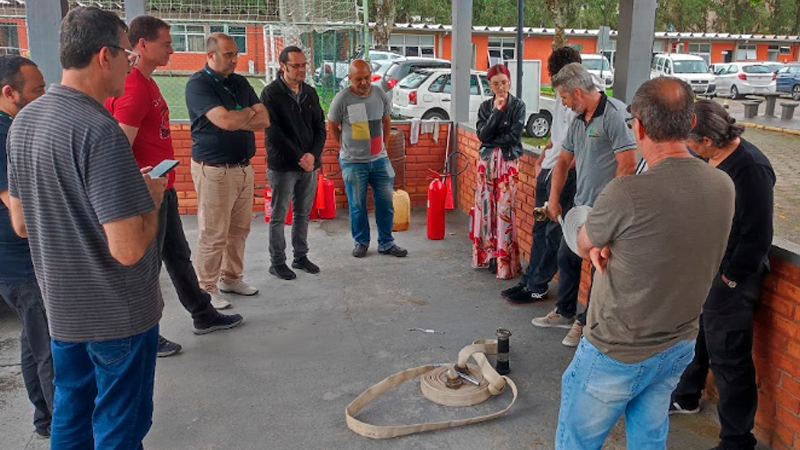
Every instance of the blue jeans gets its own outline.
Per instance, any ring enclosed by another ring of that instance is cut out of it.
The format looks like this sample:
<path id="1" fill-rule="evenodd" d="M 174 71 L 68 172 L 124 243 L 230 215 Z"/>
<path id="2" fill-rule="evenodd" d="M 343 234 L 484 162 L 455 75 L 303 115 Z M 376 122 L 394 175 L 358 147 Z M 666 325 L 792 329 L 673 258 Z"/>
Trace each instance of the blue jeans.
<path id="1" fill-rule="evenodd" d="M 561 401 L 556 439 L 555 450 L 600 450 L 609 432 L 621 415 L 625 413 L 627 448 L 633 450 L 665 450 L 669 424 L 668 413 L 671 393 L 677 385 L 682 373 L 693 357 L 695 340 L 681 341 L 669 348 L 639 363 L 627 364 L 605 355 L 583 337 L 572 361 L 563 375 Z"/>
<path id="2" fill-rule="evenodd" d="M 383 158 L 367 163 L 352 163 L 340 158 L 339 160 L 348 200 L 352 235 L 356 244 L 361 244 L 369 247 L 370 241 L 370 232 L 367 205 L 367 189 L 368 185 L 372 187 L 376 221 L 378 232 L 378 251 L 389 250 L 394 244 L 392 233 L 394 211 L 392 198 L 395 173 L 388 158 Z"/>
<path id="3" fill-rule="evenodd" d="M 53 380 L 54 374 L 53 361 L 51 355 L 49 330 L 42 297 L 36 278 L 29 281 L 14 283 L 0 282 L 0 294 L 5 300 L 17 313 L 22 321 L 22 330 L 20 338 L 21 358 L 21 369 L 23 378 L 29 398 L 34 407 L 34 425 L 37 431 L 46 432 L 50 428 L 53 404 Z"/>
<path id="4" fill-rule="evenodd" d="M 54 382 L 55 388 L 54 410 L 52 425 L 51 450 L 133 450 L 142 449 L 142 442 L 152 423 L 155 365 L 158 342 L 158 324 L 148 331 L 131 337 L 109 341 L 85 343 L 71 343 L 52 340 L 51 345 L 56 374 Z"/>

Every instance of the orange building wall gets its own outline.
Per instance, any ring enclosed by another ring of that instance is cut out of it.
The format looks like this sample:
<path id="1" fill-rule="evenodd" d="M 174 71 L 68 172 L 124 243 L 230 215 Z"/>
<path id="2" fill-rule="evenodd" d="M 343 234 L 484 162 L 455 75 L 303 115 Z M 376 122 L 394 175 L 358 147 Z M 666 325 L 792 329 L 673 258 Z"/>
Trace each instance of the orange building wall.
<path id="1" fill-rule="evenodd" d="M 711 64 L 724 62 L 723 57 L 723 51 L 731 51 L 735 58 L 735 43 L 731 42 L 722 42 L 718 43 L 711 43 Z"/>

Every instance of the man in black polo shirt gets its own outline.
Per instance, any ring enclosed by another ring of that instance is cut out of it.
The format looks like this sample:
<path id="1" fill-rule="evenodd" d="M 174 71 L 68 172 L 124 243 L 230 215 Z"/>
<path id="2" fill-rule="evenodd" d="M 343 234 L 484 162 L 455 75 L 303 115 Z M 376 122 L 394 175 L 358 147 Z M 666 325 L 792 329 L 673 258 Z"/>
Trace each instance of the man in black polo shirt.
<path id="1" fill-rule="evenodd" d="M 234 73 L 238 59 L 238 49 L 233 39 L 224 33 L 212 33 L 207 40 L 207 63 L 203 69 L 191 76 L 186 86 L 185 95 L 191 123 L 192 147 L 192 176 L 198 198 L 199 237 L 195 260 L 195 266 L 200 287 L 211 293 L 228 292 L 243 295 L 255 295 L 259 290 L 243 282 L 244 253 L 245 242 L 250 230 L 254 185 L 254 171 L 249 161 L 255 154 L 255 131 L 269 127 L 269 115 L 246 79 Z"/>
<path id="2" fill-rule="evenodd" d="M 17 236 L 12 227 L 8 209 L 10 202 L 8 190 L 6 140 L 13 119 L 23 107 L 44 94 L 45 82 L 41 73 L 33 61 L 16 55 L 2 55 L 0 59 L 0 296 L 17 312 L 22 322 L 22 332 L 20 338 L 21 360 L 21 371 L 29 398 L 34 407 L 34 425 L 37 435 L 49 438 L 54 393 L 53 382 L 54 372 L 50 346 L 50 336 L 41 293 L 35 275 L 28 240 Z"/>

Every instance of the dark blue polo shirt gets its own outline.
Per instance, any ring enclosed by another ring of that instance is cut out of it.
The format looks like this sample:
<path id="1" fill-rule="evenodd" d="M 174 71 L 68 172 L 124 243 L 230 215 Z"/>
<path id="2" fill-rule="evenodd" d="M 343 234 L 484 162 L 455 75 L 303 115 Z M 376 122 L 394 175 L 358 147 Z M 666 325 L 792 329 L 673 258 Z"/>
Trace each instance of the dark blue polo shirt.
<path id="1" fill-rule="evenodd" d="M 0 200 L 0 282 L 7 283 L 15 283 L 35 281 L 35 275 L 27 239 L 20 238 L 14 231 L 10 219 L 9 212 L 5 204 Z M 8 190 L 6 141 L 9 129 L 12 122 L 11 118 L 0 114 L 0 192 Z"/>
<path id="2" fill-rule="evenodd" d="M 254 132 L 245 130 L 229 131 L 223 130 L 214 125 L 204 114 L 216 107 L 223 106 L 230 111 L 260 103 L 258 97 L 246 78 L 237 74 L 232 74 L 225 79 L 206 65 L 204 69 L 193 74 L 188 81 L 185 90 L 185 97 L 191 123 L 192 149 L 192 158 L 198 162 L 217 163 L 238 163 L 247 161 L 255 155 L 256 148 Z"/>

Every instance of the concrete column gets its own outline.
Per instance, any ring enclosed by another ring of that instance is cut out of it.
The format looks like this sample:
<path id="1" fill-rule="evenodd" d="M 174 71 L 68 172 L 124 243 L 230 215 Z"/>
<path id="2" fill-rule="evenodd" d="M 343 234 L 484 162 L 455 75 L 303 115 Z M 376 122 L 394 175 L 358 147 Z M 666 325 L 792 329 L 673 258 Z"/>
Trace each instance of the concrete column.
<path id="1" fill-rule="evenodd" d="M 68 5 L 67 0 L 26 0 L 26 18 L 30 56 L 32 60 L 36 63 L 43 74 L 47 85 L 60 82 L 62 69 L 59 54 L 59 33 L 61 21 L 68 11 Z"/>
<path id="2" fill-rule="evenodd" d="M 639 86 L 649 79 L 655 28 L 655 16 L 657 5 L 656 0 L 620 0 L 619 7 L 619 27 L 617 39 L 617 44 L 615 80 L 613 85 L 614 97 L 626 103 L 630 102 Z"/>
<path id="3" fill-rule="evenodd" d="M 125 23 L 131 23 L 132 19 L 138 16 L 145 14 L 145 0 L 125 0 L 124 4 L 125 12 Z"/>
<path id="4" fill-rule="evenodd" d="M 469 121 L 469 102 L 470 94 L 469 89 L 472 54 L 472 14 L 473 0 L 460 0 L 452 3 L 452 37 L 451 102 L 450 115 L 452 120 L 457 123 Z"/>

